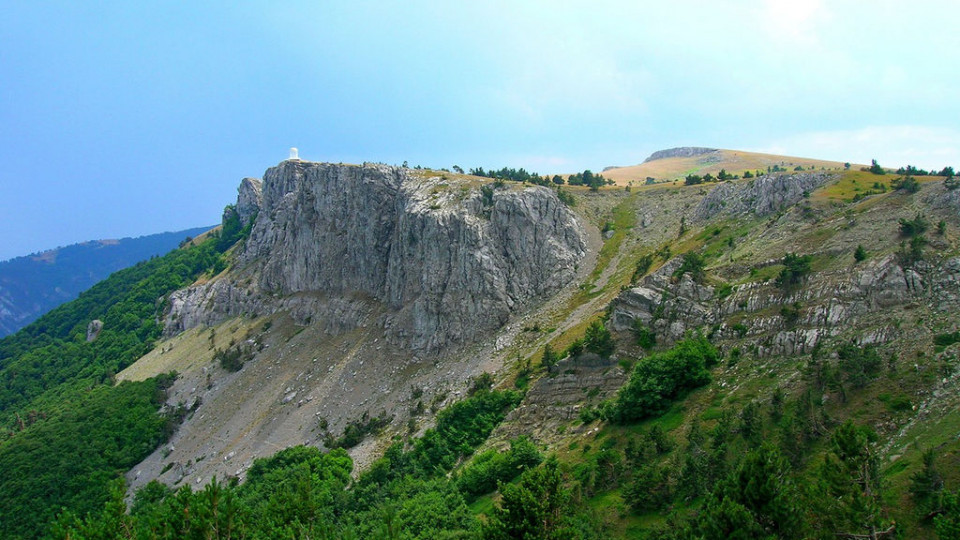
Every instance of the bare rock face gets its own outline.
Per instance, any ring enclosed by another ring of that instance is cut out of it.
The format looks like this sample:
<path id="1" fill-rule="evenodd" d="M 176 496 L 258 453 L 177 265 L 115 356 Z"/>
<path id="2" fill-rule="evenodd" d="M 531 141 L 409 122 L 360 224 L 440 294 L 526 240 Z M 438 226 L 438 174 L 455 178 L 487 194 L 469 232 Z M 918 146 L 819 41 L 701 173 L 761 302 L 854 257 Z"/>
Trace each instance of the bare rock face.
<path id="1" fill-rule="evenodd" d="M 94 342 L 103 328 L 103 322 L 98 319 L 93 319 L 88 325 L 86 335 L 86 342 Z"/>
<path id="2" fill-rule="evenodd" d="M 779 211 L 799 202 L 805 194 L 811 192 L 831 179 L 833 175 L 826 173 L 799 173 L 795 174 L 766 175 L 754 179 L 721 183 L 703 198 L 694 211 L 693 218 L 698 221 L 705 221 L 719 214 L 726 214 L 734 216 L 747 216 L 751 214 L 762 217 Z"/>
<path id="3" fill-rule="evenodd" d="M 583 355 L 579 358 L 564 358 L 550 369 L 552 376 L 539 378 L 529 389 L 522 404 L 508 413 L 505 421 L 495 430 L 494 438 L 508 438 L 526 434 L 538 440 L 545 434 L 555 433 L 559 424 L 577 419 L 585 393 L 593 397 L 589 401 L 596 403 L 614 396 L 630 375 L 612 359 L 604 360 L 594 355 Z M 584 429 L 582 425 L 573 430 Z"/>
<path id="4" fill-rule="evenodd" d="M 236 206 L 236 210 L 242 223 L 246 224 L 257 215 L 262 205 L 263 196 L 262 193 L 262 180 L 248 177 L 243 179 L 238 189 L 238 197 Z"/>
<path id="5" fill-rule="evenodd" d="M 498 190 L 432 178 L 423 178 L 406 169 L 372 164 L 357 166 L 285 161 L 265 173 L 259 202 L 256 181 L 243 180 L 237 206 L 238 214 L 258 216 L 238 265 L 251 271 L 251 286 L 218 281 L 173 295 L 167 322 L 167 334 L 241 313 L 259 314 L 290 307 L 290 298 L 304 298 L 318 310 L 312 319 L 325 317 L 330 298 L 340 298 L 366 305 L 364 318 L 383 307 L 383 315 L 378 321 L 397 344 L 432 351 L 502 325 L 512 313 L 572 281 L 586 248 L 581 224 L 549 188 L 512 186 Z M 357 310 L 340 310 L 347 317 L 355 316 Z M 340 321 L 347 327 L 360 321 Z"/>
<path id="6" fill-rule="evenodd" d="M 687 273 L 675 279 L 673 275 L 682 263 L 682 257 L 676 257 L 646 278 L 640 286 L 624 291 L 613 301 L 611 315 L 612 327 L 619 331 L 627 331 L 633 328 L 636 319 L 653 329 L 661 340 L 672 342 L 681 339 L 687 330 L 712 324 L 720 317 L 717 312 L 714 289 L 710 286 L 697 283 Z"/>
<path id="7" fill-rule="evenodd" d="M 794 291 L 785 291 L 770 282 L 747 283 L 734 287 L 728 296 L 719 299 L 711 286 L 695 283 L 688 274 L 677 277 L 673 275 L 681 262 L 677 257 L 646 278 L 636 287 L 625 290 L 611 303 L 611 328 L 620 332 L 631 332 L 637 321 L 655 332 L 659 342 L 668 344 L 682 338 L 687 330 L 711 329 L 721 338 L 746 338 L 758 344 L 757 356 L 806 354 L 823 338 L 849 332 L 861 344 L 886 342 L 899 338 L 899 331 L 894 327 L 870 325 L 875 315 L 921 302 L 934 304 L 939 311 L 951 311 L 960 307 L 960 257 L 950 258 L 936 265 L 921 261 L 912 268 L 902 268 L 894 255 L 888 255 L 846 271 L 819 272 L 811 275 L 805 286 Z M 792 306 L 798 312 L 789 313 Z"/>

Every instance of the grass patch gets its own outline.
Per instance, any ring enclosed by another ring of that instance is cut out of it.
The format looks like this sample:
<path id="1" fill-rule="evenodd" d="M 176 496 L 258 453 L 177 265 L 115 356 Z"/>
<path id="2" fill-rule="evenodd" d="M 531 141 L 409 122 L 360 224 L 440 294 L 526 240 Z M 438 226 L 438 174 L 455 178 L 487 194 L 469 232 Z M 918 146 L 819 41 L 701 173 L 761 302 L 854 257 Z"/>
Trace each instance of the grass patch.
<path id="1" fill-rule="evenodd" d="M 900 412 L 907 411 L 912 409 L 912 404 L 909 398 L 903 395 L 898 395 L 892 396 L 888 393 L 882 393 L 877 396 L 878 400 L 883 403 L 890 412 Z"/>
<path id="2" fill-rule="evenodd" d="M 712 407 L 704 411 L 701 415 L 701 419 L 704 421 L 709 421 L 719 419 L 722 415 L 722 409 L 717 407 Z"/>
<path id="3" fill-rule="evenodd" d="M 467 505 L 471 513 L 475 515 L 488 515 L 493 512 L 495 502 L 494 498 L 494 494 L 481 495 L 475 500 Z"/>
<path id="4" fill-rule="evenodd" d="M 747 277 L 746 277 L 737 284 L 760 282 L 765 282 L 776 278 L 785 267 L 781 264 L 772 265 L 760 268 L 751 268 Z"/>
<path id="5" fill-rule="evenodd" d="M 675 430 L 683 424 L 685 416 L 685 408 L 682 402 L 678 402 L 673 405 L 669 411 L 657 418 L 642 421 L 626 428 L 638 434 L 646 433 L 649 429 L 655 425 L 659 425 L 665 432 L 670 432 Z"/>
<path id="6" fill-rule="evenodd" d="M 815 201 L 834 202 L 850 202 L 858 195 L 874 189 L 874 184 L 878 183 L 885 186 L 888 192 L 891 190 L 890 181 L 897 175 L 875 175 L 867 171 L 851 170 L 843 172 L 836 180 L 830 182 L 813 192 L 811 199 Z"/>

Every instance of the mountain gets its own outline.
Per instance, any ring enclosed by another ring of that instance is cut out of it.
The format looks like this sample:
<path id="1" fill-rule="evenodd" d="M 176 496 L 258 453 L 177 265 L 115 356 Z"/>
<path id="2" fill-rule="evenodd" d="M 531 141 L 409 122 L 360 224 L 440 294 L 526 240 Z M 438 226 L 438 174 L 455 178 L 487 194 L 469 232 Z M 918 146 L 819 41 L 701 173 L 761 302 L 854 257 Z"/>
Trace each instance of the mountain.
<path id="1" fill-rule="evenodd" d="M 432 170 L 287 161 L 241 183 L 236 204 L 226 207 L 221 228 L 207 238 L 116 274 L 0 343 L 0 416 L 7 430 L 0 457 L 0 522 L 4 536 L 110 537 L 123 534 L 167 538 L 210 535 L 263 537 L 664 538 L 772 537 L 792 538 L 880 537 L 933 538 L 959 523 L 960 329 L 960 194 L 955 179 L 815 167 L 691 185 L 666 181 L 638 189 L 534 186 Z M 659 152 L 650 161 L 702 159 L 710 148 Z M 85 329 L 96 318 L 103 326 L 90 341 Z"/>
<path id="2" fill-rule="evenodd" d="M 0 262 L 0 337 L 14 333 L 54 307 L 73 299 L 82 291 L 105 278 L 113 272 L 154 256 L 162 255 L 175 248 L 187 237 L 194 237 L 210 229 L 210 226 L 174 232 L 169 232 L 134 238 L 91 241 L 45 251 Z"/>
<path id="3" fill-rule="evenodd" d="M 681 180 L 689 174 L 717 176 L 722 169 L 731 175 L 742 176 L 746 170 L 752 173 L 758 171 L 769 172 L 773 167 L 792 172 L 798 167 L 804 170 L 825 170 L 838 171 L 844 169 L 844 163 L 824 160 L 731 150 L 696 147 L 681 147 L 655 152 L 639 165 L 619 167 L 608 167 L 602 173 L 605 178 L 615 181 L 619 185 L 640 185 L 645 183 L 647 178 L 652 178 L 659 182 Z"/>

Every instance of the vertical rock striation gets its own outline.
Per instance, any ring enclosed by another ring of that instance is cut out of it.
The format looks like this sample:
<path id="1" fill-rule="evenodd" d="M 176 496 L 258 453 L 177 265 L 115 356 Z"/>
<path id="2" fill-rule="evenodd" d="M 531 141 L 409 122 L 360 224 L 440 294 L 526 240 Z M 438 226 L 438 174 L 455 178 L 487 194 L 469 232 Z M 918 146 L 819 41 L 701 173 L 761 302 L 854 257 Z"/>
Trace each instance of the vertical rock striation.
<path id="1" fill-rule="evenodd" d="M 276 309 L 275 300 L 306 294 L 369 300 L 386 308 L 381 322 L 395 342 L 417 349 L 435 350 L 503 325 L 514 311 L 559 289 L 575 277 L 577 266 L 586 253 L 581 224 L 549 188 L 512 186 L 493 191 L 471 179 L 422 178 L 408 169 L 372 164 L 358 166 L 286 161 L 265 173 L 260 194 L 255 181 L 243 180 L 236 210 L 242 215 L 257 217 L 239 262 L 241 267 L 252 268 L 257 282 L 248 293 L 236 294 L 225 289 L 238 286 L 214 283 L 179 292 L 172 299 L 168 327 L 180 332 L 201 321 L 207 324 L 222 316 Z"/>

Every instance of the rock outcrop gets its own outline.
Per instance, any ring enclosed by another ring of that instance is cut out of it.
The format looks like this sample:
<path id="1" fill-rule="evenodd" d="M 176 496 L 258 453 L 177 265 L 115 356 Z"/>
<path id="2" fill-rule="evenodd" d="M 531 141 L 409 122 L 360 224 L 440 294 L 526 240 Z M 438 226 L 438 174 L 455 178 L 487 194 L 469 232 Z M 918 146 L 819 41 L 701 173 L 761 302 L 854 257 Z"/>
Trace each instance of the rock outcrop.
<path id="1" fill-rule="evenodd" d="M 91 342 L 95 341 L 98 336 L 103 328 L 103 322 L 98 319 L 93 319 L 88 325 L 86 333 L 86 341 Z"/>
<path id="2" fill-rule="evenodd" d="M 503 325 L 512 313 L 552 293 L 573 279 L 586 248 L 581 224 L 549 188 L 512 186 L 499 189 L 435 177 L 427 179 L 408 169 L 372 164 L 357 166 L 286 161 L 266 172 L 261 187 L 252 179 L 243 180 L 236 210 L 242 216 L 258 216 L 237 265 L 253 276 L 241 282 L 220 280 L 174 294 L 167 320 L 168 334 L 242 313 L 260 314 L 290 307 L 290 298 L 305 298 L 318 311 L 309 315 L 315 320 L 326 317 L 331 299 L 345 299 L 333 304 L 366 304 L 364 309 L 342 309 L 337 312 L 346 317 L 383 311 L 378 321 L 397 344 L 433 351 Z M 349 326 L 361 323 L 356 319 L 339 321 L 336 325 Z"/>
<path id="3" fill-rule="evenodd" d="M 497 428 L 494 437 L 504 439 L 526 434 L 538 440 L 556 431 L 559 425 L 577 419 L 585 400 L 595 404 L 612 397 L 628 378 L 628 374 L 614 359 L 604 359 L 588 353 L 576 358 L 565 358 L 550 368 L 551 376 L 539 378 L 530 388 L 520 406 L 509 412 L 503 424 Z M 572 430 L 583 430 L 586 426 L 582 424 Z"/>
<path id="4" fill-rule="evenodd" d="M 701 147 L 679 147 L 675 148 L 667 149 L 655 152 L 645 159 L 644 163 L 661 159 L 672 158 L 682 158 L 693 157 L 718 152 L 718 149 Z"/>
<path id="5" fill-rule="evenodd" d="M 236 206 L 236 210 L 240 219 L 243 224 L 249 223 L 257 214 L 262 206 L 263 199 L 262 190 L 262 182 L 259 178 L 243 178 L 238 189 L 238 197 Z"/>
<path id="6" fill-rule="evenodd" d="M 893 254 L 866 263 L 863 267 L 852 271 L 813 273 L 803 287 L 786 291 L 768 282 L 747 283 L 734 287 L 730 293 L 721 298 L 712 286 L 695 283 L 688 274 L 673 276 L 681 261 L 677 257 L 643 280 L 639 286 L 624 290 L 611 305 L 611 328 L 621 332 L 631 331 L 637 321 L 653 330 L 659 342 L 668 344 L 682 338 L 686 331 L 697 329 L 711 330 L 721 338 L 745 338 L 757 344 L 757 356 L 807 354 L 824 337 L 845 334 L 863 344 L 888 342 L 898 337 L 898 329 L 884 324 L 874 327 L 871 321 L 889 310 L 908 307 L 919 302 L 935 302 L 938 310 L 949 311 L 960 306 L 960 257 L 951 258 L 936 266 L 922 261 L 911 268 L 902 268 Z"/>
<path id="7" fill-rule="evenodd" d="M 694 211 L 693 216 L 696 221 L 705 221 L 719 214 L 743 217 L 750 215 L 761 217 L 780 211 L 799 202 L 805 196 L 835 176 L 825 173 L 767 174 L 754 179 L 722 183 L 713 188 L 700 202 Z"/>

